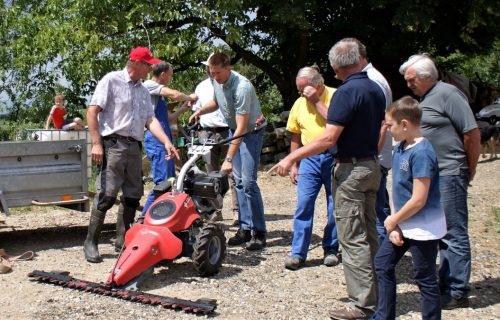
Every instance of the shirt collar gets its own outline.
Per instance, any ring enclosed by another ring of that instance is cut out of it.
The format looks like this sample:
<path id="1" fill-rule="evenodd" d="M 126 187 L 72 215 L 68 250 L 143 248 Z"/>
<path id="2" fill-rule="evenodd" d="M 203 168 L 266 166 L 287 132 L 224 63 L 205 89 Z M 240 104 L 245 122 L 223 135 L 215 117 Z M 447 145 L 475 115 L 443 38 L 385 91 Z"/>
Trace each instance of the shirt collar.
<path id="1" fill-rule="evenodd" d="M 124 82 L 130 83 L 134 85 L 140 84 L 142 82 L 141 80 L 133 81 L 130 76 L 126 67 L 122 70 L 123 78 L 126 81 Z"/>
<path id="2" fill-rule="evenodd" d="M 230 74 L 227 81 L 223 84 L 222 85 L 223 88 L 226 89 L 230 87 L 231 87 L 232 83 L 236 77 L 234 73 L 231 69 Z"/>
<path id="3" fill-rule="evenodd" d="M 419 102 L 422 102 L 426 97 L 433 89 L 439 82 L 442 82 L 440 81 L 437 82 L 431 86 L 427 92 L 422 96 L 420 97 Z"/>
<path id="4" fill-rule="evenodd" d="M 351 80 L 358 79 L 367 78 L 367 72 L 365 71 L 360 71 L 362 72 L 357 72 L 350 75 L 345 79 L 343 83 L 345 83 Z"/>
<path id="5" fill-rule="evenodd" d="M 372 68 L 372 63 L 368 63 L 363 69 L 362 71 L 366 71 L 371 68 Z"/>

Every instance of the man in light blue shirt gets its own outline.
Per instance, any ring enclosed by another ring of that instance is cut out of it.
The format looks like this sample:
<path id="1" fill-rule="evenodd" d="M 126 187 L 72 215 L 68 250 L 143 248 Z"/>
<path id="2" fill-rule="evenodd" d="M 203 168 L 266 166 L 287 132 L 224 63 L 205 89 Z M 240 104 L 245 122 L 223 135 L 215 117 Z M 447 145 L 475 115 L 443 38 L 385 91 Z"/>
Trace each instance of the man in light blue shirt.
<path id="1" fill-rule="evenodd" d="M 240 138 L 231 141 L 225 160 L 221 167 L 221 171 L 233 172 L 236 183 L 240 216 L 240 226 L 236 235 L 228 240 L 228 245 L 239 245 L 245 243 L 248 250 L 260 250 L 266 245 L 266 229 L 263 204 L 261 193 L 257 183 L 257 175 L 264 134 L 264 130 L 259 130 Z M 232 136 L 239 136 L 253 129 L 258 119 L 263 117 L 254 87 L 249 80 L 240 74 L 231 70 L 230 59 L 225 53 L 215 53 L 209 58 L 208 63 L 210 74 L 214 81 L 215 100 L 209 102 L 199 109 L 191 116 L 190 120 L 197 119 L 200 115 L 215 111 L 219 107 L 227 122 Z"/>

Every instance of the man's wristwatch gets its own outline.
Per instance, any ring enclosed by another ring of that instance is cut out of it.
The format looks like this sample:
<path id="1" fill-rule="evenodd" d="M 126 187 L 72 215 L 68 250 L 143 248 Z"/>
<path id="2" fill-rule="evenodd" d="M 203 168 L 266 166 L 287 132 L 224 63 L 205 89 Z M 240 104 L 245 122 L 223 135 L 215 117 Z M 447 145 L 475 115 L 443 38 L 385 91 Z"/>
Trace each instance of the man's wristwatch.
<path id="1" fill-rule="evenodd" d="M 230 163 L 232 163 L 233 158 L 231 156 L 227 156 L 225 159 L 225 161 L 226 161 Z"/>

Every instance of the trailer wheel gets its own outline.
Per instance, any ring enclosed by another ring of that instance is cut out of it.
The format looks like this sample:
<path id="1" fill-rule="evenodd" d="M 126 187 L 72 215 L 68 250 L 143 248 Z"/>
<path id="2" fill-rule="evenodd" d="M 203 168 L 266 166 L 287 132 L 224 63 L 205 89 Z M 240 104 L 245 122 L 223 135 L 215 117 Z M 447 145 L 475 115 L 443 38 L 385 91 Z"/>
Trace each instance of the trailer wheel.
<path id="1" fill-rule="evenodd" d="M 200 276 L 211 276 L 218 273 L 225 255 L 226 247 L 226 241 L 222 227 L 211 223 L 205 223 L 203 226 L 197 236 L 194 246 L 193 245 L 194 251 L 192 257 L 194 265 Z"/>

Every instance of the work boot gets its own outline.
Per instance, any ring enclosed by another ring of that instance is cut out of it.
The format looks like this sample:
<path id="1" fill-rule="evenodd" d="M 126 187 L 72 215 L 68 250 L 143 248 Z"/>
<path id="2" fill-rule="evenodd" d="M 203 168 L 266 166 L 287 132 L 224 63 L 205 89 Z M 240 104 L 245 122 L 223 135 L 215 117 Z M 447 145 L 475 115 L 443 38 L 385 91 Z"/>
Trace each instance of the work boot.
<path id="1" fill-rule="evenodd" d="M 336 254 L 332 252 L 325 251 L 324 256 L 323 264 L 328 267 L 330 267 L 338 265 L 340 262 L 339 256 Z"/>
<path id="2" fill-rule="evenodd" d="M 130 207 L 126 207 L 121 204 L 119 207 L 117 214 L 116 233 L 115 248 L 115 252 L 120 252 L 124 244 L 124 239 L 126 231 L 130 228 L 131 225 L 134 221 L 135 216 L 136 208 Z"/>
<path id="3" fill-rule="evenodd" d="M 250 251 L 260 250 L 264 247 L 266 246 L 266 233 L 262 231 L 256 231 L 252 237 L 251 237 L 250 241 L 246 243 L 246 249 Z"/>
<path id="4" fill-rule="evenodd" d="M 285 268 L 294 271 L 300 268 L 305 265 L 305 260 L 295 256 L 289 256 L 285 261 Z"/>
<path id="5" fill-rule="evenodd" d="M 239 245 L 247 242 L 250 241 L 251 237 L 251 231 L 249 230 L 245 230 L 239 229 L 234 236 L 228 239 L 228 245 L 231 246 Z"/>
<path id="6" fill-rule="evenodd" d="M 442 310 L 450 310 L 460 308 L 468 308 L 469 306 L 469 299 L 467 296 L 459 298 L 455 298 L 451 296 L 447 295 L 442 295 L 441 298 L 441 306 Z"/>
<path id="7" fill-rule="evenodd" d="M 84 249 L 85 257 L 88 262 L 97 263 L 102 262 L 102 259 L 99 253 L 98 248 L 98 244 L 99 238 L 103 224 L 105 218 L 106 212 L 100 211 L 92 207 L 91 214 L 88 228 L 88 232 L 84 244 Z"/>

